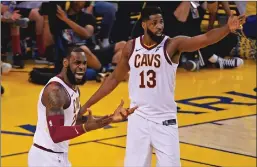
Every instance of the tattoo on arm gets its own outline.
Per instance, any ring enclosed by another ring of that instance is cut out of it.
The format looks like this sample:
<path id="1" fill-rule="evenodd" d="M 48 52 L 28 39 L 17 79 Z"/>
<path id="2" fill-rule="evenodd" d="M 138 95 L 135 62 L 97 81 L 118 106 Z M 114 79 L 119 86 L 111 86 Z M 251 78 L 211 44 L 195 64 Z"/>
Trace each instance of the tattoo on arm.
<path id="1" fill-rule="evenodd" d="M 46 104 L 47 116 L 58 115 L 63 115 L 64 113 L 64 112 L 63 108 L 66 102 L 66 97 L 67 95 L 63 87 L 59 85 L 50 85 L 48 89 L 45 91 L 47 91 L 46 95 L 47 94 L 45 98 L 46 98 Z"/>

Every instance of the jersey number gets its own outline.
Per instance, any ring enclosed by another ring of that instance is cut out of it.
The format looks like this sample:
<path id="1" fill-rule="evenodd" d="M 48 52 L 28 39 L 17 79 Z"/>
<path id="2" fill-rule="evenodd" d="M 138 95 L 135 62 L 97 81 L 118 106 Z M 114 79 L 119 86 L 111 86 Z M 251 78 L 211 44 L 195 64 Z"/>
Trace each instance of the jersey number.
<path id="1" fill-rule="evenodd" d="M 148 70 L 146 73 L 146 75 L 148 78 L 148 79 L 147 81 L 145 86 L 145 73 L 143 70 L 140 74 L 141 82 L 139 86 L 141 88 L 146 88 L 146 86 L 147 84 L 147 87 L 152 88 L 154 88 L 156 85 L 156 72 L 152 70 Z"/>

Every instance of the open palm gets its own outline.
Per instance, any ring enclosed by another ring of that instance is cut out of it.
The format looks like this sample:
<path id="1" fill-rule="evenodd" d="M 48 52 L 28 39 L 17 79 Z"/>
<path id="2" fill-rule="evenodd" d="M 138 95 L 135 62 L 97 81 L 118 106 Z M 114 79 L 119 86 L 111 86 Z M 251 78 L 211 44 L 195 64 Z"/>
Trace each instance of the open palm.
<path id="1" fill-rule="evenodd" d="M 137 106 L 132 108 L 123 108 L 124 102 L 122 99 L 121 102 L 117 108 L 114 112 L 112 116 L 113 121 L 111 122 L 120 122 L 126 120 L 128 116 L 134 112 L 138 107 Z"/>
<path id="2" fill-rule="evenodd" d="M 245 22 L 245 18 L 246 19 L 245 15 L 242 15 L 238 16 L 230 16 L 228 20 L 228 23 L 227 23 L 231 32 L 235 32 L 237 29 L 241 29 L 242 28 L 242 24 L 246 23 Z"/>

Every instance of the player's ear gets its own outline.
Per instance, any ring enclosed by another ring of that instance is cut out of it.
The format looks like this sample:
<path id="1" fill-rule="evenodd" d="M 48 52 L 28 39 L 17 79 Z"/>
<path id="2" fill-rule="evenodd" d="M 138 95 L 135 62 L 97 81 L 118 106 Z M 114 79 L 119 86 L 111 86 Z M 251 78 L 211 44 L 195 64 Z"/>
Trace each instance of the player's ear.
<path id="1" fill-rule="evenodd" d="M 146 28 L 146 22 L 144 21 L 142 21 L 142 25 L 141 23 L 143 29 L 145 30 Z"/>
<path id="2" fill-rule="evenodd" d="M 69 63 L 69 62 L 68 58 L 64 58 L 63 61 L 63 65 L 66 69 L 68 67 Z"/>

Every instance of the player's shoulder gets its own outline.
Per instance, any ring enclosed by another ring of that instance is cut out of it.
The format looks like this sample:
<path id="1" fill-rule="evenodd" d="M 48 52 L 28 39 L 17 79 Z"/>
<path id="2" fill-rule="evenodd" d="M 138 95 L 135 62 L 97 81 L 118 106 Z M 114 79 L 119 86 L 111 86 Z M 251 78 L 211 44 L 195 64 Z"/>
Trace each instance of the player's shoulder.
<path id="1" fill-rule="evenodd" d="M 130 57 L 134 50 L 135 46 L 135 39 L 131 39 L 127 41 L 126 44 L 123 49 L 123 56 Z"/>
<path id="2" fill-rule="evenodd" d="M 131 47 L 132 46 L 136 43 L 135 42 L 136 38 L 135 38 L 128 40 L 126 44 Z"/>
<path id="3" fill-rule="evenodd" d="M 70 97 L 67 92 L 66 90 L 65 92 L 65 88 L 61 83 L 54 81 L 52 81 L 45 86 L 41 99 L 44 106 L 47 106 L 49 102 L 49 100 L 53 99 L 57 99 L 55 101 L 60 103 L 63 104 L 65 105 L 63 106 L 69 106 L 70 102 Z M 63 107 L 66 108 L 68 107 Z"/>
<path id="4" fill-rule="evenodd" d="M 63 85 L 59 82 L 55 81 L 53 81 L 49 83 L 45 86 L 44 91 L 43 93 L 46 94 L 48 94 L 52 92 L 52 93 L 56 93 L 61 95 L 62 93 L 64 96 L 65 90 L 65 89 Z"/>
<path id="5" fill-rule="evenodd" d="M 167 40 L 167 45 L 175 45 L 180 42 L 184 42 L 182 41 L 189 38 L 191 38 L 191 37 L 183 35 L 177 35 L 179 36 L 172 37 L 168 37 Z"/>

